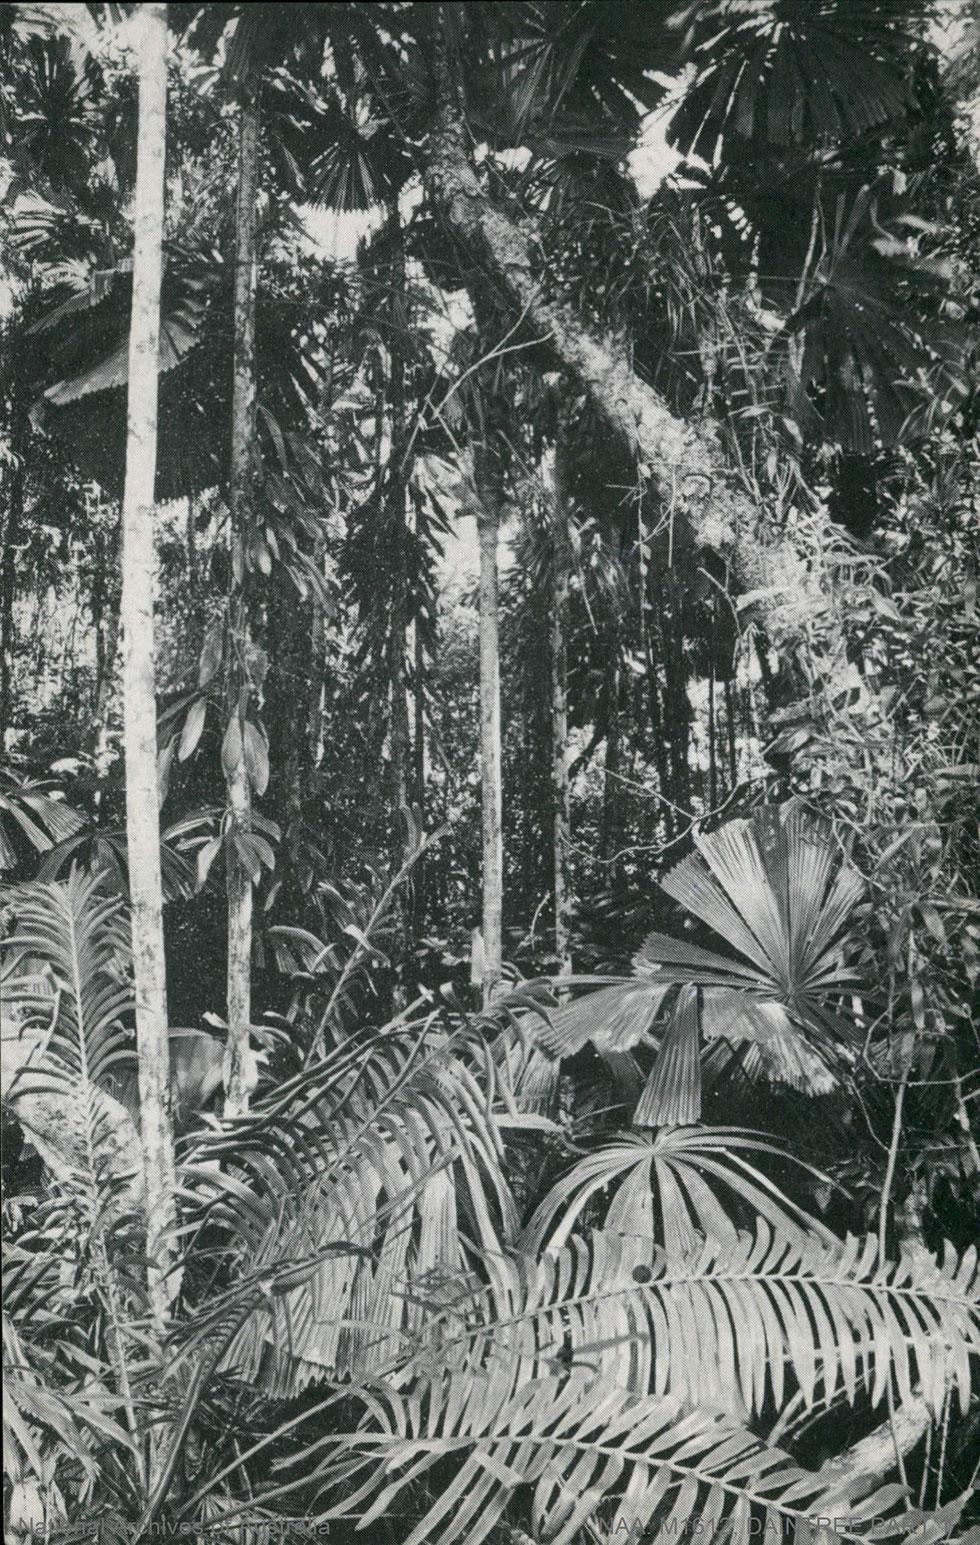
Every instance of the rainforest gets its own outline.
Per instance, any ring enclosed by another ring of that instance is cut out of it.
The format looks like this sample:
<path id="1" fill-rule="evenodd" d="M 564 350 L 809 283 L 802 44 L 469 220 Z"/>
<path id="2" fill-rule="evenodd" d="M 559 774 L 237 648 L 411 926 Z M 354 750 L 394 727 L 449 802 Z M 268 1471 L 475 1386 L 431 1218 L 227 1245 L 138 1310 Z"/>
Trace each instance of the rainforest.
<path id="1" fill-rule="evenodd" d="M 10 1541 L 366 1541 L 368 1545 L 594 1545 L 619 1540 L 980 1543 L 980 1038 L 972 1009 L 980 966 L 977 558 L 980 533 L 980 6 L 967 0 L 351 0 L 346 3 L 0 4 L 0 1019 L 2 1023 L 3 1511 Z"/>

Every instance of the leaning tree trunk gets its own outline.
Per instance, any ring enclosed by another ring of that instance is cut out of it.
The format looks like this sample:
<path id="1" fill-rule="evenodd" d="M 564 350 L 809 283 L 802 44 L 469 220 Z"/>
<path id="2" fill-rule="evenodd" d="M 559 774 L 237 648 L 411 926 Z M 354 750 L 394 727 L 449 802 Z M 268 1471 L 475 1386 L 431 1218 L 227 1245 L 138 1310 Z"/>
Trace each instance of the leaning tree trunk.
<path id="1" fill-rule="evenodd" d="M 551 512 L 553 528 L 551 576 L 552 580 L 551 615 L 551 727 L 552 731 L 553 839 L 555 925 L 555 947 L 558 975 L 569 975 L 571 971 L 569 913 L 570 895 L 568 867 L 571 833 L 568 752 L 567 655 L 567 618 L 570 552 L 567 492 L 564 475 L 564 449 L 560 443 L 556 448 L 553 495 Z"/>
<path id="2" fill-rule="evenodd" d="M 132 306 L 128 367 L 127 441 L 122 526 L 123 711 L 124 715 L 127 832 L 135 986 L 140 1119 L 146 1195 L 148 1280 L 152 1310 L 161 1326 L 167 1320 L 174 1281 L 170 1269 L 173 1247 L 168 1234 L 174 1222 L 175 1163 L 169 1100 L 169 1038 L 166 993 L 156 756 L 156 715 L 154 665 L 154 504 L 157 440 L 158 361 L 164 201 L 167 24 L 165 4 L 147 4 L 142 8 L 139 66 L 139 113 Z"/>
<path id="3" fill-rule="evenodd" d="M 498 553 L 501 507 L 499 467 L 495 463 L 496 451 L 484 443 L 476 448 L 474 466 L 478 499 L 477 516 L 480 560 L 479 576 L 480 747 L 482 814 L 482 924 L 483 958 L 482 993 L 484 1008 L 493 1001 L 502 975 L 502 921 L 503 887 L 501 714 L 499 654 Z"/>
<path id="4" fill-rule="evenodd" d="M 760 531 L 761 516 L 725 457 L 719 429 L 706 419 L 688 422 L 676 418 L 663 398 L 635 372 L 626 345 L 614 337 L 593 333 L 569 305 L 549 297 L 536 266 L 534 236 L 491 202 L 470 159 L 464 114 L 448 70 L 444 69 L 438 123 L 430 140 L 423 180 L 452 231 L 473 256 L 484 276 L 495 281 L 497 293 L 507 298 L 527 329 L 544 342 L 557 362 L 579 382 L 610 429 L 632 455 L 673 516 L 685 515 L 697 544 L 731 552 L 737 578 L 744 593 L 752 592 L 774 631 L 793 632 L 793 618 L 777 616 L 773 608 L 787 592 L 798 598 L 816 584 L 787 541 Z"/>
<path id="5" fill-rule="evenodd" d="M 246 836 L 251 827 L 251 794 L 241 731 L 248 697 L 251 645 L 246 578 L 246 552 L 253 500 L 255 409 L 255 318 L 257 267 L 256 233 L 257 229 L 259 82 L 254 70 L 243 84 L 236 215 L 236 260 L 234 294 L 234 351 L 230 480 L 231 539 L 233 554 L 229 625 L 228 713 L 230 726 L 237 717 L 239 733 L 226 736 L 225 776 L 232 838 Z M 227 936 L 227 1047 L 225 1067 L 225 1115 L 235 1116 L 247 1111 L 251 1011 L 252 877 L 230 841 L 226 847 Z"/>

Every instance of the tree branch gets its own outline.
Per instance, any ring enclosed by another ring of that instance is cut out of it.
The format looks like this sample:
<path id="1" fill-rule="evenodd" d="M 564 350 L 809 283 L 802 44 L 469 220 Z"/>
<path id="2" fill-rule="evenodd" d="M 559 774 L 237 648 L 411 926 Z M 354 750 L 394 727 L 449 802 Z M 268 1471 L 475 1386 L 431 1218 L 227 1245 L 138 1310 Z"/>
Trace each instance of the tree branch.
<path id="1" fill-rule="evenodd" d="M 893 1469 L 897 1457 L 902 1458 L 912 1450 L 925 1434 L 930 1424 L 931 1414 L 925 1402 L 919 1399 L 900 1407 L 883 1422 L 842 1454 L 826 1462 L 819 1471 L 821 1478 L 831 1481 L 839 1476 L 842 1482 L 864 1475 L 883 1475 Z"/>
<path id="2" fill-rule="evenodd" d="M 577 379 L 625 448 L 636 454 L 642 474 L 649 477 L 674 516 L 684 514 L 698 545 L 731 552 L 744 592 L 761 590 L 767 614 L 780 595 L 792 592 L 796 596 L 809 579 L 805 566 L 785 539 L 766 539 L 763 520 L 726 459 L 717 426 L 708 421 L 686 422 L 675 416 L 663 398 L 635 372 L 621 340 L 592 333 L 565 303 L 548 297 L 535 271 L 531 241 L 520 225 L 492 203 L 470 161 L 463 112 L 444 70 L 436 128 L 430 140 L 425 179 L 430 192 L 459 241 L 485 263 L 508 301 L 543 339 L 559 363 Z"/>

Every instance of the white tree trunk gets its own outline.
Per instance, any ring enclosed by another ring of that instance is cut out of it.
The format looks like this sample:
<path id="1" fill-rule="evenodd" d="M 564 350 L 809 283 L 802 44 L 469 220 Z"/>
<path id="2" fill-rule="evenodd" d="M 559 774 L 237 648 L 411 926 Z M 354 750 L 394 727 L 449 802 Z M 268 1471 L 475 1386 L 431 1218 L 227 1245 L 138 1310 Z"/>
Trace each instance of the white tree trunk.
<path id="1" fill-rule="evenodd" d="M 478 490 L 486 499 L 478 518 L 480 559 L 479 580 L 480 732 L 482 811 L 482 914 L 483 958 L 482 991 L 484 1008 L 493 1001 L 502 973 L 502 912 L 503 890 L 501 714 L 499 667 L 498 566 L 499 506 L 493 493 L 488 496 L 485 485 Z"/>
<path id="2" fill-rule="evenodd" d="M 551 638 L 552 736 L 552 780 L 554 809 L 553 842 L 555 925 L 555 948 L 558 976 L 571 975 L 568 864 L 570 841 L 570 801 L 568 755 L 567 662 L 566 628 L 569 579 L 569 543 L 567 494 L 561 466 L 563 451 L 560 445 L 556 449 L 550 513 L 553 527 L 552 554 Z"/>
<path id="3" fill-rule="evenodd" d="M 257 270 L 256 235 L 258 179 L 259 83 L 253 74 L 243 89 L 236 220 L 236 261 L 234 303 L 234 356 L 230 490 L 232 544 L 238 544 L 238 579 L 233 578 L 230 628 L 232 656 L 229 671 L 229 715 L 240 714 L 243 685 L 247 688 L 251 642 L 245 582 L 244 546 L 251 521 L 254 469 L 255 397 L 255 313 Z M 224 1114 L 236 1117 L 249 1109 L 252 924 L 252 878 L 229 844 L 226 861 L 227 927 L 227 1045 Z M 251 828 L 251 797 L 245 758 L 242 754 L 226 771 L 227 796 L 234 834 L 246 834 Z"/>
<path id="4" fill-rule="evenodd" d="M 122 519 L 122 575 L 123 679 L 127 831 L 135 988 L 141 1136 L 145 1176 L 150 1301 L 159 1324 L 165 1324 L 174 1283 L 169 1273 L 173 1247 L 161 1237 L 173 1225 L 175 1164 L 169 1101 L 169 1043 L 162 910 L 159 813 L 156 767 L 156 715 L 154 661 L 154 502 L 157 438 L 158 360 L 164 200 L 167 29 L 165 4 L 144 4 L 139 13 L 139 110 L 132 310 L 129 346 L 126 467 Z"/>

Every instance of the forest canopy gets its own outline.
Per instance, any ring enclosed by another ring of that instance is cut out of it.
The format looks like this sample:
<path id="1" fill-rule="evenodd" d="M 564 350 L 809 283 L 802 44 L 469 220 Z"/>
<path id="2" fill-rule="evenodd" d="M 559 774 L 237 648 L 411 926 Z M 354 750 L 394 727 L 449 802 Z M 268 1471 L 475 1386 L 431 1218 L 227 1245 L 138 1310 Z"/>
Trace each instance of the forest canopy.
<path id="1" fill-rule="evenodd" d="M 3 1019 L 4 1523 L 12 1538 L 241 1537 L 258 1529 L 415 1545 L 571 1545 L 690 1532 L 976 1545 L 980 1043 L 971 1011 L 980 961 L 977 889 L 980 194 L 980 13 L 974 0 L 389 0 L 351 4 L 0 4 L 0 1003 Z"/>

